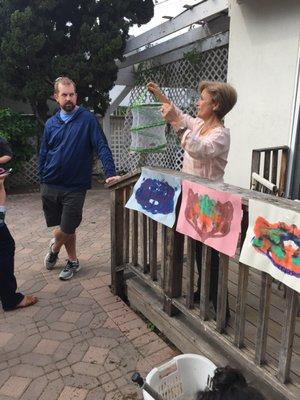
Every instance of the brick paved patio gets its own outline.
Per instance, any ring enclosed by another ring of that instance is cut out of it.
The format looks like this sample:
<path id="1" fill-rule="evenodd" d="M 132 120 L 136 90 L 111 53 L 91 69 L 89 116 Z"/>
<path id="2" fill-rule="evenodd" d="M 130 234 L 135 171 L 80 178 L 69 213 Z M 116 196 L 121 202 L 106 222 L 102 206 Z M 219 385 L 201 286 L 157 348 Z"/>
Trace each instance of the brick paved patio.
<path id="1" fill-rule="evenodd" d="M 78 232 L 78 249 L 82 269 L 69 283 L 58 280 L 57 275 L 66 258 L 65 252 L 61 252 L 58 268 L 48 272 L 43 266 L 43 258 L 52 232 L 44 226 L 39 193 L 9 196 L 7 221 L 16 241 L 16 275 L 20 289 L 25 293 L 35 293 L 39 299 L 38 305 L 32 307 L 7 313 L 0 312 L 0 400 L 56 400 L 98 400 L 137 399 L 142 398 L 141 393 L 131 382 L 130 378 L 133 371 L 138 370 L 144 375 L 153 367 L 172 357 L 176 354 L 162 339 L 148 329 L 145 323 L 118 298 L 111 294 L 108 286 L 110 281 L 110 235 L 109 228 L 110 220 L 109 211 L 110 203 L 109 192 L 101 189 L 88 192 L 85 207 L 83 222 Z"/>

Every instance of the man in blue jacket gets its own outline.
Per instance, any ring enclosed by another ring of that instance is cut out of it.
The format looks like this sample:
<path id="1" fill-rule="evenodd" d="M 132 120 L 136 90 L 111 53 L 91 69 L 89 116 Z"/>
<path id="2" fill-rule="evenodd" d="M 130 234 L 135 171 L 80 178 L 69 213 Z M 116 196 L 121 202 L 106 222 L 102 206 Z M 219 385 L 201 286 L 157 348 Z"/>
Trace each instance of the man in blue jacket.
<path id="1" fill-rule="evenodd" d="M 54 230 L 54 237 L 50 242 L 49 249 L 44 259 L 44 264 L 47 269 L 52 269 L 56 264 L 61 246 L 65 246 L 68 256 L 67 265 L 60 271 L 59 278 L 65 280 L 71 279 L 74 273 L 79 271 L 80 267 L 76 252 L 76 230 L 82 219 L 82 211 L 87 189 L 91 188 L 92 163 L 94 150 L 102 164 L 105 171 L 107 184 L 117 179 L 114 161 L 105 136 L 95 116 L 85 108 L 77 106 L 76 84 L 67 77 L 60 77 L 54 83 L 54 97 L 60 107 L 59 111 L 46 122 L 39 155 L 41 191 L 44 215 L 48 227 L 60 226 Z"/>

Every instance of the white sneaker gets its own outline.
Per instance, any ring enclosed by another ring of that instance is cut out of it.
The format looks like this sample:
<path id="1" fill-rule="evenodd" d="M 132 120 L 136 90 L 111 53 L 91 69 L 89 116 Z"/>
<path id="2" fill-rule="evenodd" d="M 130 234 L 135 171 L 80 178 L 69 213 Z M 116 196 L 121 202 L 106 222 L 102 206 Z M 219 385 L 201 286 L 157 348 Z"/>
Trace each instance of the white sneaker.
<path id="1" fill-rule="evenodd" d="M 74 274 L 74 273 L 78 272 L 81 268 L 78 259 L 77 261 L 73 261 L 67 260 L 67 264 L 66 265 L 61 271 L 59 275 L 59 279 L 64 280 L 68 280 L 72 278 Z"/>

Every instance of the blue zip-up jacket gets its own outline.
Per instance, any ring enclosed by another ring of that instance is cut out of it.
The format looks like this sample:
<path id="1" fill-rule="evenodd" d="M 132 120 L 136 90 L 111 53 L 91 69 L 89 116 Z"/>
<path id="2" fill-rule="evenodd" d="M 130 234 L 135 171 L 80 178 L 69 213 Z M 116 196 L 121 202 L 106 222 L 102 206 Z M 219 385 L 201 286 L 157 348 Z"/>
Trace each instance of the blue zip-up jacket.
<path id="1" fill-rule="evenodd" d="M 91 187 L 91 179 L 93 155 L 93 149 L 101 161 L 105 172 L 106 177 L 115 176 L 116 172 L 112 154 L 102 129 L 95 116 L 83 107 L 79 107 L 72 117 L 66 123 L 61 120 L 59 111 L 46 122 L 39 155 L 39 166 L 40 182 L 65 191 L 75 191 L 86 190 Z"/>

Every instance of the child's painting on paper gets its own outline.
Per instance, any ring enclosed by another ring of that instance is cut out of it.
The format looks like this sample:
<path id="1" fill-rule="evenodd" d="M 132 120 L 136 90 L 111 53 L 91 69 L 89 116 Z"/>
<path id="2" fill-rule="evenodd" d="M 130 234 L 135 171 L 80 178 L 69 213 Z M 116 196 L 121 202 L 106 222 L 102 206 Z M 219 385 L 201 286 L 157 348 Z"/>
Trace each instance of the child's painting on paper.
<path id="1" fill-rule="evenodd" d="M 241 201 L 241 197 L 232 194 L 211 189 L 198 184 L 187 181 L 182 181 L 182 202 L 176 230 L 206 244 L 221 252 L 230 256 L 234 256 L 236 250 L 240 229 L 242 214 Z"/>
<path id="2" fill-rule="evenodd" d="M 181 181 L 176 177 L 144 168 L 143 167 L 141 176 L 135 185 L 131 196 L 126 205 L 127 208 L 139 211 L 151 218 L 171 228 L 174 226 L 176 215 L 176 207 L 179 196 L 181 192 Z"/>
<path id="3" fill-rule="evenodd" d="M 254 200 L 249 200 L 249 225 L 240 257 L 240 261 L 245 264 L 266 272 L 276 279 L 297 291 L 300 292 L 300 252 L 299 248 L 300 242 L 300 214 L 291 210 L 285 209 L 262 202 Z"/>

